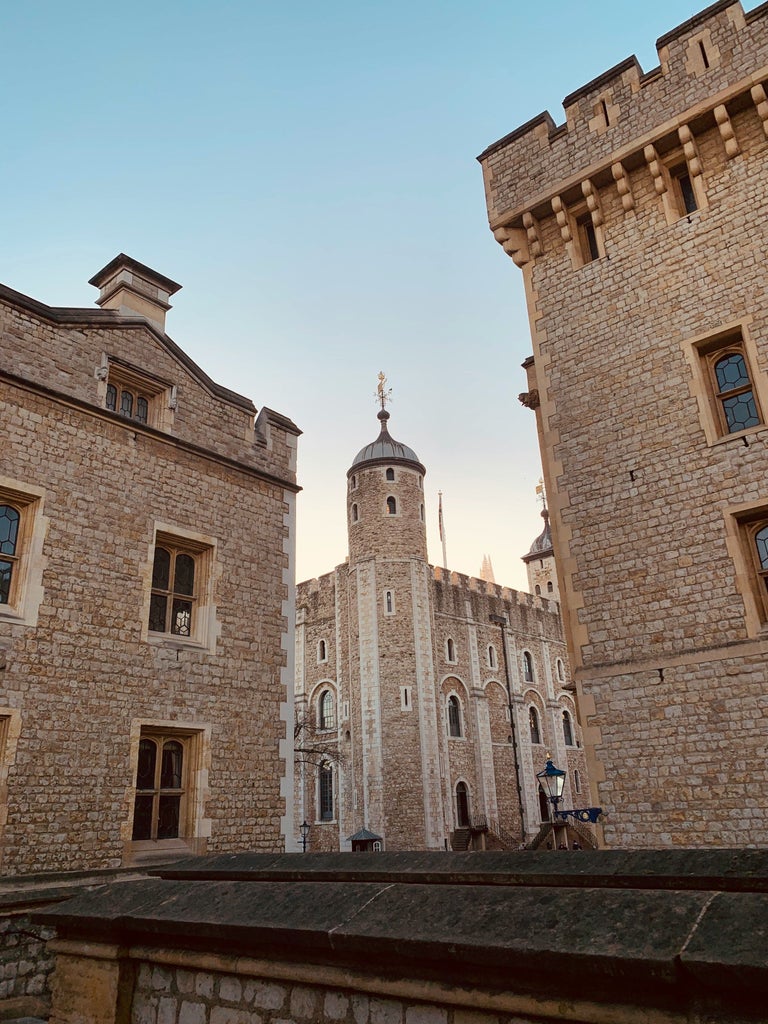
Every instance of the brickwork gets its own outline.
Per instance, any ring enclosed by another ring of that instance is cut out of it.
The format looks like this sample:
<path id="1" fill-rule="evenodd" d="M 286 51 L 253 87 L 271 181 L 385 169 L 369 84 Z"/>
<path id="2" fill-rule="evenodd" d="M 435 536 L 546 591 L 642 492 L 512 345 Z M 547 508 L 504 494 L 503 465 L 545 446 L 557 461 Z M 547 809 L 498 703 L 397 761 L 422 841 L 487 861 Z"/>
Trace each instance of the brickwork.
<path id="1" fill-rule="evenodd" d="M 347 502 L 350 560 L 326 576 L 299 584 L 297 600 L 297 703 L 309 723 L 317 728 L 321 693 L 331 691 L 338 710 L 336 728 L 311 736 L 319 755 L 311 765 L 301 755 L 296 778 L 296 830 L 305 819 L 311 826 L 311 850 L 350 850 L 349 837 L 366 828 L 389 850 L 444 849 L 458 827 L 485 821 L 495 836 L 474 833 L 473 844 L 495 841 L 514 847 L 538 834 L 541 818 L 536 772 L 544 768 L 548 748 L 557 762 L 570 769 L 566 807 L 590 804 L 575 705 L 564 687 L 571 681 L 557 603 L 431 567 L 427 564 L 423 480 L 425 471 L 414 455 L 387 459 L 371 444 L 349 470 Z M 333 767 L 334 809 L 332 820 L 323 821 L 318 804 L 318 767 L 324 756 Z M 539 701 L 542 742 L 532 745 L 528 708 Z M 573 717 L 573 745 L 564 744 L 562 713 L 567 708 Z M 452 697 L 457 703 L 458 725 L 451 727 L 447 708 Z M 570 790 L 573 768 L 580 772 L 580 793 Z M 524 651 L 530 658 L 532 679 L 524 679 Z M 458 807 L 458 788 L 466 791 L 466 806 Z M 505 633 L 489 617 L 504 616 Z M 388 497 L 395 498 L 395 514 L 387 510 Z M 322 641 L 326 660 L 317 660 Z"/>
<path id="2" fill-rule="evenodd" d="M 524 273 L 533 341 L 525 403 L 536 409 L 569 645 L 598 801 L 609 812 L 605 838 L 615 845 L 739 845 L 768 843 L 768 810 L 749 795 L 756 782 L 745 766 L 762 764 L 765 619 L 742 525 L 765 509 L 768 307 L 761 256 L 768 239 L 768 218 L 762 198 L 768 143 L 764 83 L 768 78 L 768 7 L 745 13 L 739 3 L 717 3 L 658 41 L 660 67 L 646 75 L 630 60 L 566 99 L 566 126 L 553 132 L 545 117 L 494 144 L 482 157 L 490 220 L 496 236 Z M 760 421 L 747 429 L 717 428 L 718 399 L 707 380 L 702 356 L 730 332 L 742 341 Z M 578 233 L 585 220 L 594 233 L 598 258 L 587 259 Z M 690 181 L 693 208 L 683 211 L 676 173 Z"/>
<path id="3" fill-rule="evenodd" d="M 296 427 L 264 409 L 256 422 L 252 403 L 213 384 L 165 337 L 142 321 L 107 312 L 51 310 L 6 290 L 0 296 L 0 414 L 5 425 L 0 495 L 28 494 L 38 502 L 21 508 L 32 535 L 22 538 L 21 555 L 25 559 L 39 539 L 40 554 L 18 565 L 40 584 L 36 616 L 21 615 L 13 600 L 0 606 L 0 720 L 14 718 L 13 749 L 5 743 L 7 781 L 0 831 L 2 871 L 9 874 L 116 866 L 126 857 L 170 852 L 167 842 L 131 846 L 137 759 L 142 726 L 163 728 L 187 741 L 182 820 L 176 849 L 282 849 L 281 820 L 288 808 L 280 780 L 286 773 L 287 706 L 291 700 L 285 672 L 293 652 L 292 622 L 285 613 L 291 585 L 285 576 L 294 542 L 289 517 L 294 502 Z M 190 638 L 147 631 L 157 529 L 178 535 L 197 551 L 198 597 L 193 615 L 201 630 Z M 161 430 L 118 415 L 104 408 L 104 352 L 176 388 L 171 428 Z"/>

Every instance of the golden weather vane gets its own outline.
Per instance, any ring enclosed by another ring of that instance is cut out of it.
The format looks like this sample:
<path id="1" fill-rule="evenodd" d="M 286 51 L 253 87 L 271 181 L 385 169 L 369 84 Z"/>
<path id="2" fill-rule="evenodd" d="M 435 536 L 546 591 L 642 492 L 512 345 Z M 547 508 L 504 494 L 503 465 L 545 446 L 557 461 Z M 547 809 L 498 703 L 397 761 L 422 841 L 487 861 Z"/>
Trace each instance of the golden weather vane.
<path id="1" fill-rule="evenodd" d="M 544 483 L 543 478 L 540 478 L 537 486 L 536 487 L 536 494 L 538 498 L 541 503 L 543 511 L 547 509 L 547 503 L 546 492 Z"/>
<path id="2" fill-rule="evenodd" d="M 380 402 L 381 408 L 384 411 L 386 403 L 391 402 L 391 397 L 392 389 L 386 387 L 387 383 L 387 379 L 383 371 L 380 371 L 378 375 L 378 382 L 377 391 L 375 396 L 378 402 Z"/>

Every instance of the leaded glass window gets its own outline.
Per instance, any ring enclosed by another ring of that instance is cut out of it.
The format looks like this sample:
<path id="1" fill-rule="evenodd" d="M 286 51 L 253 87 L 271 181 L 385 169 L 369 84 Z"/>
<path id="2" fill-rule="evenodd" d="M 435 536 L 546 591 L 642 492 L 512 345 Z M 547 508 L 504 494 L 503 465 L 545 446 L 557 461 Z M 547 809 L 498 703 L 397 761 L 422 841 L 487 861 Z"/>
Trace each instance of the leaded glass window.
<path id="1" fill-rule="evenodd" d="M 178 838 L 181 834 L 182 818 L 182 803 L 185 792 L 184 773 L 184 745 L 182 741 L 157 735 L 144 737 L 140 740 L 137 767 L 132 839 L 137 840 L 157 840 Z"/>
<path id="2" fill-rule="evenodd" d="M 760 567 L 759 573 L 762 583 L 764 601 L 768 601 L 768 526 L 763 526 L 755 533 L 754 538 L 758 562 Z"/>
<path id="3" fill-rule="evenodd" d="M 761 420 L 759 416 L 750 378 L 745 359 L 741 352 L 731 350 L 714 364 L 714 370 L 717 387 L 717 396 L 722 409 L 728 434 L 761 424 Z"/>
<path id="4" fill-rule="evenodd" d="M 523 672 L 525 681 L 530 682 L 534 681 L 534 676 L 533 661 L 531 655 L 528 651 L 523 651 Z"/>
<path id="5" fill-rule="evenodd" d="M 331 821 L 334 817 L 333 782 L 333 768 L 329 765 L 323 765 L 319 770 L 319 775 L 318 780 L 320 821 Z"/>
<path id="6" fill-rule="evenodd" d="M 447 707 L 448 715 L 448 728 L 449 736 L 454 737 L 461 737 L 462 733 L 461 728 L 461 717 L 459 701 L 455 695 L 451 695 L 448 699 Z"/>
<path id="7" fill-rule="evenodd" d="M 322 694 L 319 701 L 319 728 L 322 730 L 329 730 L 335 728 L 335 704 L 333 695 L 330 690 L 325 690 Z"/>
<path id="8" fill-rule="evenodd" d="M 529 720 L 531 743 L 536 744 L 541 744 L 541 735 L 538 712 L 535 707 L 530 707 L 529 712 Z"/>
<path id="9" fill-rule="evenodd" d="M 565 709 L 562 714 L 563 725 L 564 741 L 566 746 L 574 746 L 574 737 L 570 713 Z"/>
<path id="10" fill-rule="evenodd" d="M 149 629 L 154 632 L 168 633 L 182 637 L 192 637 L 193 615 L 196 601 L 195 584 L 196 560 L 193 554 L 158 545 L 154 556 L 149 623 Z"/>
<path id="11" fill-rule="evenodd" d="M 18 560 L 17 551 L 19 531 L 21 519 L 20 513 L 14 506 L 3 503 L 0 507 L 0 604 L 9 604 L 14 574 L 17 568 Z"/>
<path id="12" fill-rule="evenodd" d="M 116 411 L 117 405 L 117 387 L 113 384 L 108 384 L 106 394 L 106 408 L 112 411 Z"/>

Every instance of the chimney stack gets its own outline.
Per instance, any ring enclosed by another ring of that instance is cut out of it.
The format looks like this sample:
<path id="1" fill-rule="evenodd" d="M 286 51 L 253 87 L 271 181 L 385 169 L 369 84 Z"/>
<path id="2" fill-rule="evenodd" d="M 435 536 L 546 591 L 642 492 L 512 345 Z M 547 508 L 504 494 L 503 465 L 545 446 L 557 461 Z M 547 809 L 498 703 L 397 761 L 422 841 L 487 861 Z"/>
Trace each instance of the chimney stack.
<path id="1" fill-rule="evenodd" d="M 165 313 L 171 308 L 168 298 L 181 289 L 180 285 L 133 259 L 121 253 L 90 279 L 89 283 L 100 289 L 100 294 L 96 302 L 102 309 L 111 309 L 125 316 L 144 317 L 151 325 L 165 333 Z"/>

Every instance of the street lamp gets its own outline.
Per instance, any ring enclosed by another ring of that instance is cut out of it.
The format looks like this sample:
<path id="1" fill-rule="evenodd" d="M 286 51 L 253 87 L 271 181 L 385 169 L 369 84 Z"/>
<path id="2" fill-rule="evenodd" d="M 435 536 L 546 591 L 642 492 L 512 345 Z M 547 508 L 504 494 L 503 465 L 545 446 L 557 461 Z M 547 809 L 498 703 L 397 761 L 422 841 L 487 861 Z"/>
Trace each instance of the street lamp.
<path id="1" fill-rule="evenodd" d="M 520 811 L 521 831 L 524 839 L 525 833 L 525 813 L 522 788 L 515 721 L 506 640 L 506 629 L 508 622 L 506 616 L 495 614 L 490 614 L 489 621 L 501 627 L 501 638 L 510 725 L 510 738 L 512 745 L 518 800 Z"/>
<path id="2" fill-rule="evenodd" d="M 554 766 L 553 762 L 548 753 L 545 769 L 535 775 L 539 784 L 553 806 L 552 825 L 553 846 L 556 840 L 556 824 L 558 816 L 558 805 L 562 798 L 566 772 Z"/>
<path id="3" fill-rule="evenodd" d="M 308 834 L 310 830 L 310 825 L 305 819 L 299 828 L 301 834 L 302 848 L 302 852 L 306 853 L 307 846 L 307 842 Z"/>

